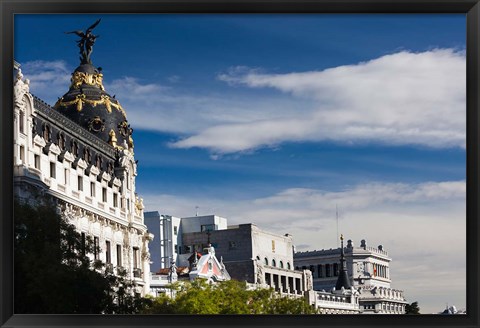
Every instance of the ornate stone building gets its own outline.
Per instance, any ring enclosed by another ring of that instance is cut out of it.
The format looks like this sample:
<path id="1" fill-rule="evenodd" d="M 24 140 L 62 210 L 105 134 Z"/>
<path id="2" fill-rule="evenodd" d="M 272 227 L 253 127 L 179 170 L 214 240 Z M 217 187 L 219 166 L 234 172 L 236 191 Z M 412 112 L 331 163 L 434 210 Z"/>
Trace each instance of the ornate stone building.
<path id="1" fill-rule="evenodd" d="M 294 255 L 294 262 L 296 269 L 309 269 L 313 275 L 313 288 L 319 291 L 324 290 L 329 291 L 335 288 L 341 273 L 340 269 L 343 265 L 340 260 L 344 251 L 346 271 L 349 275 L 343 279 L 348 281 L 359 293 L 359 302 L 362 313 L 379 313 L 402 314 L 405 312 L 406 301 L 402 290 L 395 289 L 391 287 L 390 265 L 391 259 L 381 244 L 377 247 L 368 247 L 365 240 L 362 240 L 360 247 L 354 247 L 353 242 L 348 239 L 346 248 L 343 248 L 343 242 L 341 248 L 326 250 L 318 250 L 302 252 L 296 252 Z"/>
<path id="2" fill-rule="evenodd" d="M 104 261 L 107 270 L 124 270 L 137 284 L 137 292 L 143 295 L 148 291 L 150 271 L 148 242 L 153 238 L 144 223 L 142 199 L 136 194 L 135 181 L 137 170 L 132 133 L 125 111 L 117 100 L 104 90 L 102 72 L 92 64 L 90 56 L 95 37 L 90 33 L 98 22 L 88 29 L 86 33 L 78 34 L 81 38 L 78 42 L 80 48 L 81 62 L 71 75 L 71 83 L 69 89 L 53 107 L 30 93 L 28 79 L 24 79 L 19 63 L 15 63 L 16 79 L 14 86 L 14 190 L 18 200 L 34 204 L 36 195 L 48 194 L 55 199 L 59 212 L 84 235 L 90 235 L 102 251 L 98 254 L 89 254 L 92 259 Z"/>

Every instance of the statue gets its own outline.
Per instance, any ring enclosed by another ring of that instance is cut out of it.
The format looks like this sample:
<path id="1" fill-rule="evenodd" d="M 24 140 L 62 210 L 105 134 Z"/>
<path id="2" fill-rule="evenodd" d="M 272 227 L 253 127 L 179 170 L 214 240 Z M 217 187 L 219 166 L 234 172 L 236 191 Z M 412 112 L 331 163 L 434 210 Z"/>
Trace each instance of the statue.
<path id="1" fill-rule="evenodd" d="M 30 81 L 27 79 L 23 80 L 23 75 L 20 68 L 17 70 L 16 80 L 14 83 L 14 102 L 17 107 L 22 107 L 24 104 L 24 98 L 23 98 L 26 93 L 29 93 L 29 85 Z"/>
<path id="2" fill-rule="evenodd" d="M 176 265 L 174 261 L 172 261 L 171 266 L 169 272 L 169 279 L 171 283 L 176 282 L 178 277 L 177 273 L 176 269 L 177 269 Z"/>
<path id="3" fill-rule="evenodd" d="M 258 260 L 256 260 L 257 270 L 257 276 L 256 283 L 259 284 L 264 284 L 264 280 L 263 267 L 262 263 Z"/>
<path id="4" fill-rule="evenodd" d="M 92 64 L 90 57 L 93 50 L 93 46 L 95 42 L 99 35 L 94 35 L 90 32 L 99 24 L 101 19 L 99 19 L 87 29 L 85 33 L 80 30 L 68 32 L 64 32 L 67 34 L 75 34 L 82 38 L 76 42 L 80 50 L 81 55 L 80 59 L 82 64 Z"/>

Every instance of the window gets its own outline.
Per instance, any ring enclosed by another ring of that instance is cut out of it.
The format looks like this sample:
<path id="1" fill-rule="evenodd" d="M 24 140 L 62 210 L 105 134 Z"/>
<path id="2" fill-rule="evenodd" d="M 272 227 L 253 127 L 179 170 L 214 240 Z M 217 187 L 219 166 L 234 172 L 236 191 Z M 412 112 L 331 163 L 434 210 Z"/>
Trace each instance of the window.
<path id="1" fill-rule="evenodd" d="M 178 253 L 178 248 L 176 244 L 175 243 L 174 248 L 175 253 Z"/>
<path id="2" fill-rule="evenodd" d="M 56 177 L 56 166 L 54 162 L 50 162 L 50 177 L 55 179 Z"/>
<path id="3" fill-rule="evenodd" d="M 275 267 L 276 267 L 276 262 L 274 258 L 272 261 L 272 266 Z"/>
<path id="4" fill-rule="evenodd" d="M 319 265 L 317 265 L 318 278 L 323 278 L 323 267 L 320 263 Z"/>
<path id="5" fill-rule="evenodd" d="M 138 259 L 139 253 L 139 249 L 137 247 L 133 247 L 133 267 L 135 268 L 139 268 L 139 257 Z M 175 248 L 176 250 L 176 246 L 175 244 Z"/>
<path id="6" fill-rule="evenodd" d="M 77 183 L 78 191 L 83 191 L 83 178 L 82 176 L 78 176 L 77 179 L 78 180 Z"/>
<path id="7" fill-rule="evenodd" d="M 338 263 L 334 263 L 333 266 L 334 276 L 338 276 L 339 274 L 339 267 Z"/>
<path id="8" fill-rule="evenodd" d="M 111 245 L 110 241 L 106 241 L 106 263 L 109 264 L 111 263 Z"/>
<path id="9" fill-rule="evenodd" d="M 75 156 L 79 155 L 78 154 L 78 144 L 76 142 L 72 142 L 71 145 L 71 153 Z"/>
<path id="10" fill-rule="evenodd" d="M 69 172 L 67 168 L 65 168 L 64 171 L 64 180 L 65 184 L 68 184 L 68 180 Z"/>
<path id="11" fill-rule="evenodd" d="M 94 259 L 97 260 L 98 260 L 99 244 L 99 239 L 98 237 L 94 237 Z"/>
<path id="12" fill-rule="evenodd" d="M 85 148 L 83 154 L 83 158 L 89 165 L 91 160 L 91 155 L 89 149 Z"/>
<path id="13" fill-rule="evenodd" d="M 95 182 L 90 182 L 90 193 L 91 197 L 95 197 Z"/>
<path id="14" fill-rule="evenodd" d="M 19 115 L 19 130 L 21 133 L 25 133 L 24 126 L 25 126 L 24 122 L 25 118 L 25 114 L 24 111 L 20 110 Z"/>
<path id="15" fill-rule="evenodd" d="M 269 265 L 268 258 L 265 257 L 264 259 L 264 263 L 265 265 Z"/>
<path id="16" fill-rule="evenodd" d="M 48 143 L 50 140 L 50 128 L 47 126 L 45 126 L 43 132 L 43 136 L 44 140 Z"/>
<path id="17" fill-rule="evenodd" d="M 107 202 L 107 190 L 104 186 L 102 189 L 102 200 L 103 202 Z"/>
<path id="18" fill-rule="evenodd" d="M 210 224 L 206 225 L 201 225 L 201 232 L 204 232 L 211 231 L 215 230 L 215 225 L 213 224 Z"/>
<path id="19" fill-rule="evenodd" d="M 100 170 L 101 169 L 101 165 L 102 161 L 100 156 L 98 154 L 96 157 L 96 164 L 95 162 L 96 167 Z"/>
<path id="20" fill-rule="evenodd" d="M 118 195 L 119 194 L 115 193 L 113 195 L 113 205 L 114 207 L 118 207 Z"/>
<path id="21" fill-rule="evenodd" d="M 25 148 L 24 146 L 20 146 L 20 159 L 23 163 L 25 160 Z"/>
<path id="22" fill-rule="evenodd" d="M 65 148 L 65 137 L 61 134 L 59 134 L 58 137 L 58 147 L 62 150 L 66 149 Z"/>
<path id="23" fill-rule="evenodd" d="M 287 269 L 290 270 L 291 270 L 291 265 L 288 261 L 287 263 Z"/>
<path id="24" fill-rule="evenodd" d="M 285 268 L 284 267 L 283 261 L 280 261 L 279 263 L 279 267 L 281 268 Z"/>
<path id="25" fill-rule="evenodd" d="M 116 246 L 117 265 L 119 267 L 123 266 L 122 265 L 122 246 L 118 244 Z"/>
<path id="26" fill-rule="evenodd" d="M 174 226 L 174 235 L 177 235 L 178 233 L 178 227 L 176 226 Z"/>
<path id="27" fill-rule="evenodd" d="M 40 156 L 36 154 L 34 156 L 34 166 L 36 169 L 40 169 Z"/>
<path id="28" fill-rule="evenodd" d="M 325 273 L 326 277 L 330 277 L 331 275 L 330 268 L 330 264 L 326 264 L 325 267 Z"/>

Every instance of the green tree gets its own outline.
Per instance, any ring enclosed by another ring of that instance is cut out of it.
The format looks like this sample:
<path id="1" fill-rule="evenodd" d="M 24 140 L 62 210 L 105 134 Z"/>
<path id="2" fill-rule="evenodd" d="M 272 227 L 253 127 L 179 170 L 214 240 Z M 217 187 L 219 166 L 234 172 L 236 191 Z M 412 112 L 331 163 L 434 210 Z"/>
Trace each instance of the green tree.
<path id="1" fill-rule="evenodd" d="M 246 283 L 234 280 L 213 284 L 209 284 L 204 280 L 198 279 L 192 282 L 177 283 L 171 286 L 175 291 L 176 295 L 173 299 L 167 295 L 162 295 L 154 299 L 151 306 L 143 311 L 143 313 L 156 314 L 270 314 L 311 314 L 316 311 L 308 304 L 304 298 L 297 298 L 281 297 L 272 289 L 264 289 L 248 290 Z"/>
<path id="2" fill-rule="evenodd" d="M 54 203 L 47 198 L 43 198 L 35 207 L 17 202 L 14 205 L 14 224 L 15 230 L 14 253 L 14 291 L 14 313 L 53 313 L 57 314 L 76 313 L 136 313 L 151 301 L 134 295 L 134 284 L 124 276 L 116 276 L 102 269 L 103 264 L 99 262 L 93 263 L 86 255 L 95 251 L 99 252 L 100 248 L 95 249 L 93 239 L 88 236 L 82 236 L 73 225 L 67 223 L 57 212 Z"/>
<path id="3" fill-rule="evenodd" d="M 406 304 L 405 309 L 405 314 L 420 314 L 420 309 L 416 300 L 415 302 L 414 302 L 410 304 Z"/>

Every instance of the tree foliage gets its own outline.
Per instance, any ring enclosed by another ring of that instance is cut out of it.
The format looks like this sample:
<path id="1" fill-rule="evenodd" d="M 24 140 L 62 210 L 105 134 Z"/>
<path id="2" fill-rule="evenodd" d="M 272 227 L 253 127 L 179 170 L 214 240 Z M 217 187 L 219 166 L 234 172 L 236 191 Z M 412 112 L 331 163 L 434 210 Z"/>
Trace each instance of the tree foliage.
<path id="1" fill-rule="evenodd" d="M 143 313 L 150 314 L 312 314 L 316 312 L 307 302 L 304 298 L 299 298 L 281 297 L 272 289 L 262 289 L 248 290 L 246 283 L 234 280 L 213 284 L 209 284 L 204 280 L 198 279 L 192 282 L 188 282 L 176 283 L 171 286 L 176 296 L 173 298 L 168 295 L 163 294 L 153 299 L 151 306 L 144 310 Z"/>
<path id="2" fill-rule="evenodd" d="M 125 276 L 116 276 L 107 270 L 103 270 L 104 263 L 97 261 L 93 264 L 87 255 L 101 250 L 95 246 L 92 238 L 88 236 L 82 237 L 73 225 L 69 224 L 57 213 L 54 204 L 47 199 L 43 199 L 34 207 L 16 202 L 14 206 L 14 225 L 15 229 L 14 250 L 14 313 L 42 313 L 56 314 L 89 313 L 136 313 L 150 301 L 133 294 L 135 284 Z"/>
<path id="3" fill-rule="evenodd" d="M 416 300 L 415 302 L 414 302 L 410 304 L 406 304 L 405 309 L 405 314 L 420 314 L 420 309 Z"/>

